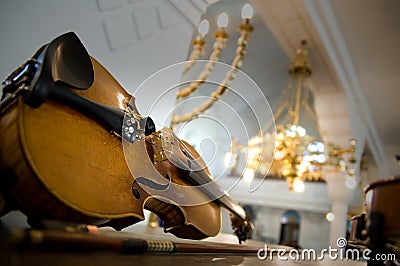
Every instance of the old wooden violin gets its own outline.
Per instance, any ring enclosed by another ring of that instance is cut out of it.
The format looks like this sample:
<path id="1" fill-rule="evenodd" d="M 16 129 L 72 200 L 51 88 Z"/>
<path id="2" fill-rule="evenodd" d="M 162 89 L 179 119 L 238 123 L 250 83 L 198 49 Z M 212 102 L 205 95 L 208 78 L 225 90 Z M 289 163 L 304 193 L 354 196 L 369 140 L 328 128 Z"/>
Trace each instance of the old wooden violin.
<path id="1" fill-rule="evenodd" d="M 151 119 L 140 115 L 129 95 L 103 66 L 90 56 L 76 35 L 71 32 L 60 36 L 41 48 L 36 54 L 7 78 L 3 84 L 3 95 L 0 107 L 0 216 L 13 209 L 21 210 L 31 219 L 54 219 L 72 222 L 81 222 L 110 226 L 120 229 L 145 219 L 143 209 L 147 209 L 158 215 L 164 222 L 164 230 L 182 238 L 199 239 L 215 235 L 219 232 L 221 224 L 220 206 L 226 208 L 231 212 L 232 225 L 240 242 L 247 239 L 253 227 L 242 208 L 218 187 L 198 153 L 186 142 L 177 138 L 171 130 L 165 128 L 157 132 Z"/>

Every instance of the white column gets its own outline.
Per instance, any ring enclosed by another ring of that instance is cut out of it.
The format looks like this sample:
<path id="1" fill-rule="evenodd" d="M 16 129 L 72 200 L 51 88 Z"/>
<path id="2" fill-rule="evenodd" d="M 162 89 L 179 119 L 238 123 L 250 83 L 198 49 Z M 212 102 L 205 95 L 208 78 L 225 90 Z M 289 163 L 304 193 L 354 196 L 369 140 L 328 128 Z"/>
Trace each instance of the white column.
<path id="1" fill-rule="evenodd" d="M 334 220 L 331 222 L 330 231 L 330 245 L 333 248 L 337 248 L 337 240 L 342 237 L 346 237 L 347 216 L 348 208 L 349 204 L 352 199 L 353 195 L 353 189 L 348 188 L 345 183 L 346 179 L 346 173 L 338 171 L 332 166 L 325 166 L 323 171 L 325 180 L 326 180 L 328 188 L 328 194 L 331 200 L 332 206 L 332 212 L 334 216 Z"/>

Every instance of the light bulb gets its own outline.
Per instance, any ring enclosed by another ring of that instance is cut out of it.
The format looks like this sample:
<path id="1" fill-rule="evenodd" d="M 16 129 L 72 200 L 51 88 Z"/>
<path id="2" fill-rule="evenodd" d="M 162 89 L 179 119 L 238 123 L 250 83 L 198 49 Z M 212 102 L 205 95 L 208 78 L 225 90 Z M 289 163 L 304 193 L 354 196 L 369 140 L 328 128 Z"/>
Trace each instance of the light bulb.
<path id="1" fill-rule="evenodd" d="M 311 143 L 310 143 L 307 148 L 308 148 L 308 150 L 312 153 L 318 152 L 317 151 L 317 144 L 316 146 L 315 142 Z"/>
<path id="2" fill-rule="evenodd" d="M 294 191 L 298 192 L 299 193 L 304 192 L 305 188 L 305 184 L 304 183 L 300 178 L 296 177 L 295 179 L 294 177 L 293 183 L 293 187 Z"/>
<path id="3" fill-rule="evenodd" d="M 251 19 L 253 15 L 253 9 L 251 5 L 247 3 L 247 4 L 244 5 L 242 9 L 241 15 L 243 19 Z"/>
<path id="4" fill-rule="evenodd" d="M 324 163 L 326 160 L 326 158 L 324 154 L 319 154 L 317 158 L 317 162 L 320 163 Z"/>
<path id="5" fill-rule="evenodd" d="M 227 27 L 228 23 L 228 15 L 224 12 L 222 13 L 218 16 L 217 23 L 218 27 L 225 27 L 223 28 Z"/>
<path id="6" fill-rule="evenodd" d="M 243 174 L 243 179 L 244 181 L 249 183 L 253 180 L 255 172 L 253 169 L 246 168 Z"/>
<path id="7" fill-rule="evenodd" d="M 355 146 L 356 144 L 356 139 L 351 139 L 350 141 L 350 145 Z"/>
<path id="8" fill-rule="evenodd" d="M 286 154 L 282 151 L 276 150 L 274 155 L 274 159 L 279 161 L 283 159 L 285 155 Z"/>
<path id="9" fill-rule="evenodd" d="M 224 163 L 226 167 L 234 167 L 236 164 L 237 154 L 233 154 L 232 152 L 228 152 L 225 154 Z"/>
<path id="10" fill-rule="evenodd" d="M 298 126 L 296 131 L 297 131 L 300 137 L 304 137 L 306 134 L 306 129 L 300 126 Z"/>
<path id="11" fill-rule="evenodd" d="M 347 176 L 345 182 L 346 187 L 350 189 L 354 189 L 356 186 L 357 185 L 356 182 L 355 178 L 350 176 Z"/>
<path id="12" fill-rule="evenodd" d="M 289 175 L 290 174 L 290 170 L 288 169 L 283 169 L 282 171 L 282 175 L 285 176 Z"/>
<path id="13" fill-rule="evenodd" d="M 330 222 L 332 222 L 334 219 L 334 214 L 332 212 L 328 212 L 326 215 L 326 219 Z"/>
<path id="14" fill-rule="evenodd" d="M 301 174 L 307 171 L 310 166 L 310 163 L 306 161 L 302 161 L 298 167 L 298 172 Z"/>
<path id="15" fill-rule="evenodd" d="M 285 138 L 284 134 L 283 133 L 279 133 L 276 137 L 277 139 L 282 140 Z"/>
<path id="16" fill-rule="evenodd" d="M 209 30 L 209 24 L 208 20 L 205 19 L 200 22 L 198 27 L 198 31 L 203 38 L 208 32 Z"/>

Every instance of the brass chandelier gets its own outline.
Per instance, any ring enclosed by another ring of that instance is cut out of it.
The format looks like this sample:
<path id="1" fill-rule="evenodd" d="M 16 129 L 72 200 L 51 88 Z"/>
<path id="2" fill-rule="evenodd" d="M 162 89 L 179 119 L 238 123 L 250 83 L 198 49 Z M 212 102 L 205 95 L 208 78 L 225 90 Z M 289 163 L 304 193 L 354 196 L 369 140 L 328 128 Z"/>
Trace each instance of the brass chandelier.
<path id="1" fill-rule="evenodd" d="M 283 101 L 274 114 L 275 126 L 273 120 L 268 124 L 255 136 L 249 140 L 247 147 L 247 164 L 242 176 L 245 181 L 250 181 L 255 177 L 273 177 L 286 179 L 289 189 L 299 192 L 304 191 L 304 181 L 323 181 L 322 166 L 327 164 L 336 166 L 339 171 L 347 171 L 350 178 L 350 183 L 355 183 L 354 169 L 350 166 L 355 162 L 354 154 L 356 141 L 352 139 L 348 148 L 343 149 L 331 143 L 324 143 L 321 139 L 316 116 L 314 111 L 312 91 L 307 87 L 305 82 L 312 72 L 308 60 L 305 39 L 297 50 L 292 66 L 288 71 L 294 84 L 290 82 L 283 96 Z M 275 148 L 275 153 L 271 152 Z"/>

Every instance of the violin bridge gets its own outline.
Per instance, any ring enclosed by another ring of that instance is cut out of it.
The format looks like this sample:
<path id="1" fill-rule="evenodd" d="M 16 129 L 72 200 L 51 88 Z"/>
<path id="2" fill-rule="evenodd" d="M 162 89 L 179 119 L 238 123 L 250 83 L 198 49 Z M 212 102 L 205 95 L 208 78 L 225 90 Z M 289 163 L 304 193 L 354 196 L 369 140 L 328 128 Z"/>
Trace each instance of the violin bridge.
<path id="1" fill-rule="evenodd" d="M 163 128 L 162 130 L 155 132 L 151 135 L 151 138 L 154 156 L 154 163 L 156 164 L 169 159 L 171 157 L 172 151 L 172 143 L 169 139 L 169 135 L 163 133 Z"/>

